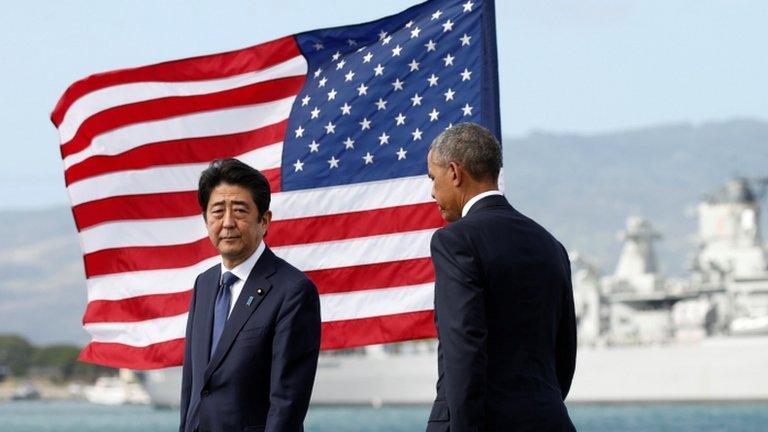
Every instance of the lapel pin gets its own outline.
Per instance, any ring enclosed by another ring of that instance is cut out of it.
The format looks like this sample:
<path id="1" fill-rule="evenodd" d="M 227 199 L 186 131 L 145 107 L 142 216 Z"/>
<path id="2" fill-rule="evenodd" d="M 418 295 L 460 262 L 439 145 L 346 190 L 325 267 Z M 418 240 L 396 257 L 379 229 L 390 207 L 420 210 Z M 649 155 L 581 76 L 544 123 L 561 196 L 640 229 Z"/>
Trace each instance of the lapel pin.
<path id="1" fill-rule="evenodd" d="M 253 296 L 249 296 L 249 297 L 246 303 L 246 306 L 250 306 L 251 305 L 254 298 Z"/>
<path id="2" fill-rule="evenodd" d="M 256 292 L 259 295 L 263 295 L 263 290 L 260 288 L 258 288 Z"/>

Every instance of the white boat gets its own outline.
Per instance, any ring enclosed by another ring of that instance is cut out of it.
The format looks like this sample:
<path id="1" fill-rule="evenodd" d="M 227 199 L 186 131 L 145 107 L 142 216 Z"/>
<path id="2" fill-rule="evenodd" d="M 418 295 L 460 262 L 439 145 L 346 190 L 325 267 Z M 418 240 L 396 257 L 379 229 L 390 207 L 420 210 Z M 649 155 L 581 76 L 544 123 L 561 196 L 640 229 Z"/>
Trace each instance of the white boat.
<path id="1" fill-rule="evenodd" d="M 603 276 L 584 254 L 571 253 L 579 342 L 576 371 L 568 402 L 709 401 L 768 400 L 768 252 L 761 236 L 759 202 L 768 185 L 768 179 L 746 180 L 737 178 L 701 202 L 698 208 L 699 226 L 697 244 L 688 278 L 667 278 L 659 272 L 653 242 L 661 237 L 646 220 L 631 216 L 622 235 L 624 246 L 613 275 Z M 420 341 L 321 354 L 312 400 L 312 404 L 428 404 L 434 399 L 437 365 L 434 341 Z M 180 367 L 148 372 L 145 383 L 154 405 L 174 407 L 179 405 Z"/>
<path id="2" fill-rule="evenodd" d="M 125 369 L 121 369 L 118 377 L 98 377 L 93 386 L 86 386 L 83 390 L 86 399 L 92 403 L 104 405 L 112 405 L 135 404 L 143 405 L 151 402 L 149 394 L 147 392 L 138 381 L 130 370 Z"/>

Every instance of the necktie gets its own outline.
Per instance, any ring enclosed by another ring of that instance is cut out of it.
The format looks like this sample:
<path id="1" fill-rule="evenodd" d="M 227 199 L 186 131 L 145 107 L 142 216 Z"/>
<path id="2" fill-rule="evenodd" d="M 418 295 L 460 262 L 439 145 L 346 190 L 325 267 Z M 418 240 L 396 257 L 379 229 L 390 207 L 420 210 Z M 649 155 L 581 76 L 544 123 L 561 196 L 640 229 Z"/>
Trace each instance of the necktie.
<path id="1" fill-rule="evenodd" d="M 222 280 L 216 299 L 214 313 L 214 318 L 211 348 L 211 356 L 213 355 L 220 339 L 223 329 L 228 317 L 231 297 L 231 286 L 240 279 L 231 272 L 225 272 L 222 276 Z"/>

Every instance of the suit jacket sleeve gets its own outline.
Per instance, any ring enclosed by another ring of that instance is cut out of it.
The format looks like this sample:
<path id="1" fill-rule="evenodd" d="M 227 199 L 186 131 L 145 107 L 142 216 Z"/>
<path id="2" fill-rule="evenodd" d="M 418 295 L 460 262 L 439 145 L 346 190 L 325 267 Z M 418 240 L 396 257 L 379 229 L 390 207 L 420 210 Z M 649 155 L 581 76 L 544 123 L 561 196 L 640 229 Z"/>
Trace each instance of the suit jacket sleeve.
<path id="1" fill-rule="evenodd" d="M 576 361 L 577 339 L 577 335 L 571 273 L 570 263 L 567 252 L 564 247 L 561 246 L 566 274 L 566 286 L 562 295 L 561 311 L 556 343 L 556 372 L 563 399 L 564 401 L 570 389 L 575 370 Z"/>
<path id="2" fill-rule="evenodd" d="M 191 347 L 193 322 L 195 308 L 198 277 L 195 282 L 193 292 L 190 303 L 189 312 L 185 335 L 185 344 L 183 364 L 180 406 L 180 421 L 179 432 L 184 432 L 188 408 L 189 407 L 192 382 Z"/>
<path id="3" fill-rule="evenodd" d="M 273 349 L 270 390 L 270 403 L 265 432 L 294 432 L 303 430 L 303 423 L 309 403 L 317 366 L 320 343 L 320 315 L 319 298 L 316 287 L 307 279 L 303 279 L 287 294 L 278 315 L 273 342 Z"/>
<path id="4" fill-rule="evenodd" d="M 443 358 L 442 362 L 444 375 L 441 384 L 448 405 L 451 432 L 459 432 L 483 430 L 486 389 L 486 340 L 485 295 L 482 285 L 483 278 L 476 258 L 471 251 L 471 245 L 454 230 L 444 228 L 436 232 L 432 239 L 431 249 L 436 275 L 435 307 L 438 312 L 438 331 Z"/>

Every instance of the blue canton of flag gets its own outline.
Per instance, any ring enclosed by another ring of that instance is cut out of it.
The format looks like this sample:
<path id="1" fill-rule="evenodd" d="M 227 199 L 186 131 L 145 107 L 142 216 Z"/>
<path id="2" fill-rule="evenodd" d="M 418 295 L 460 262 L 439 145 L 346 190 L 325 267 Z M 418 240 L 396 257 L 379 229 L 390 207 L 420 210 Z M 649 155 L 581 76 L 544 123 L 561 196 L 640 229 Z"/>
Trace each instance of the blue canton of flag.
<path id="1" fill-rule="evenodd" d="M 399 14 L 365 24 L 306 32 L 295 37 L 308 63 L 308 78 L 291 110 L 282 157 L 282 189 L 292 190 L 354 183 L 426 174 L 426 155 L 431 141 L 444 130 L 459 122 L 481 123 L 499 136 L 495 45 L 492 12 L 484 14 L 484 7 L 493 7 L 480 1 L 432 1 L 421 4 Z"/>

